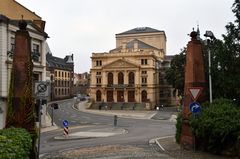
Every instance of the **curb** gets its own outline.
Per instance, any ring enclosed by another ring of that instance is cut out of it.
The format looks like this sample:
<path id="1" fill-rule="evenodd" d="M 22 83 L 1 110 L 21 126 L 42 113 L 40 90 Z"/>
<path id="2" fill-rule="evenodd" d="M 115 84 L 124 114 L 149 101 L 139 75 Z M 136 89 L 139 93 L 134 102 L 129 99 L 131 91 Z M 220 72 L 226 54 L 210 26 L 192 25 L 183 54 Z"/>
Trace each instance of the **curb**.
<path id="1" fill-rule="evenodd" d="M 162 151 L 166 151 L 162 145 L 160 144 L 158 140 L 169 138 L 175 137 L 173 136 L 163 136 L 165 137 L 154 138 L 149 140 L 149 144 L 153 144 L 156 143 Z"/>
<path id="2" fill-rule="evenodd" d="M 155 114 L 156 116 L 156 112 L 155 112 L 149 116 L 147 117 L 140 117 L 129 115 L 119 114 L 115 113 L 115 114 L 112 112 L 110 113 L 106 111 L 105 113 L 103 109 L 103 112 L 97 112 L 85 109 L 81 109 L 81 110 L 77 108 L 73 105 L 72 104 L 72 108 L 78 111 L 92 114 L 107 116 L 113 116 L 117 114 L 118 117 L 124 118 L 139 119 L 151 119 Z"/>
<path id="3" fill-rule="evenodd" d="M 98 135 L 93 136 L 95 135 L 91 136 L 76 136 L 78 135 L 74 136 L 70 136 L 70 135 L 66 137 L 62 135 L 58 136 L 55 136 L 54 139 L 57 140 L 77 140 L 84 139 L 97 138 L 112 137 L 110 136 L 122 135 L 126 134 L 129 132 L 125 129 L 121 130 L 121 132 L 115 132 L 115 133 L 113 132 L 112 134 L 100 136 Z M 97 132 L 96 130 L 96 132 L 92 130 L 93 131 L 86 131 L 83 133 L 97 133 L 95 134 L 100 133 L 110 133 L 108 132 Z"/>

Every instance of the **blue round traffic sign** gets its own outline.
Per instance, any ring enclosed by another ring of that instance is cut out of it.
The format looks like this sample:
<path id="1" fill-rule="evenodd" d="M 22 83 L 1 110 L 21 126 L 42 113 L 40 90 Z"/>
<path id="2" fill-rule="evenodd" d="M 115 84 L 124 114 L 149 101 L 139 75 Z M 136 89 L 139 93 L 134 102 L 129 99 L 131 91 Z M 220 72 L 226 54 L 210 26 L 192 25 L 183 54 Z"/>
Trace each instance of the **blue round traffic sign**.
<path id="1" fill-rule="evenodd" d="M 201 107 L 199 103 L 198 102 L 194 102 L 190 104 L 189 107 L 190 111 L 193 113 L 199 113 L 201 111 Z"/>
<path id="2" fill-rule="evenodd" d="M 69 123 L 68 120 L 64 120 L 63 122 L 63 126 L 66 127 L 70 124 Z"/>

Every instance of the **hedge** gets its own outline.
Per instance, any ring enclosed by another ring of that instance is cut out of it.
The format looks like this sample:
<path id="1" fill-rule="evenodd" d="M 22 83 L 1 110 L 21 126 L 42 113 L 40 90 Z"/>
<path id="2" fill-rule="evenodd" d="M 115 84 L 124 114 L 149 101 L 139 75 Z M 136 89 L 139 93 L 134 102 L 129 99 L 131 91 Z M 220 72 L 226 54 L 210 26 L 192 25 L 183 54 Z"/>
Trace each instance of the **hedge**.
<path id="1" fill-rule="evenodd" d="M 235 105 L 232 100 L 224 99 L 217 99 L 210 103 L 206 103 L 202 104 L 202 111 L 194 116 L 192 115 L 189 120 L 190 121 L 190 125 L 192 132 L 195 136 L 196 142 L 196 147 L 199 149 L 210 152 L 216 154 L 223 154 L 233 156 L 240 155 L 240 106 Z M 182 111 L 178 116 L 176 126 L 176 133 L 175 137 L 178 144 L 181 138 L 182 126 Z"/>
<path id="2" fill-rule="evenodd" d="M 3 159 L 28 159 L 31 151 L 32 149 L 32 141 L 31 136 L 27 130 L 22 128 L 7 128 L 9 129 L 4 129 L 0 130 L 0 158 Z"/>
<path id="3" fill-rule="evenodd" d="M 193 115 L 190 119 L 190 123 L 193 134 L 195 135 L 197 144 L 199 148 L 203 149 L 212 153 L 219 154 L 237 155 L 239 151 L 240 137 L 240 107 L 237 107 L 231 100 L 223 99 L 218 99 L 213 101 L 211 104 L 207 103 L 202 106 L 202 111 L 194 117 Z"/>

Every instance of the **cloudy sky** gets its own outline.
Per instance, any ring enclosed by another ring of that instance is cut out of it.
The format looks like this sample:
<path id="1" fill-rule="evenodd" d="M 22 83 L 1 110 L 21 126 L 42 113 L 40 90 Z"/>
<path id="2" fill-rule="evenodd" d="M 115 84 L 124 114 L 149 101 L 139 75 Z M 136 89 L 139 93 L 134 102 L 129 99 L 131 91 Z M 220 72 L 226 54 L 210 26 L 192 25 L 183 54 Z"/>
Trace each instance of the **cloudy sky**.
<path id="1" fill-rule="evenodd" d="M 179 54 L 181 48 L 185 47 L 190 38 L 186 35 L 191 32 L 193 27 L 196 29 L 197 25 L 199 24 L 202 39 L 206 30 L 212 30 L 216 37 L 221 39 L 221 34 L 226 33 L 225 26 L 228 22 L 234 21 L 234 16 L 231 10 L 234 0 L 15 0 L 40 16 L 46 21 L 46 26 L 45 30 L 48 34 L 50 38 L 47 40 L 53 55 L 62 58 L 69 54 L 74 54 L 75 72 L 78 73 L 89 71 L 91 66 L 91 56 L 93 52 L 107 52 L 115 47 L 115 34 L 119 33 L 138 27 L 150 27 L 156 29 L 165 31 L 167 38 L 167 55 Z"/>

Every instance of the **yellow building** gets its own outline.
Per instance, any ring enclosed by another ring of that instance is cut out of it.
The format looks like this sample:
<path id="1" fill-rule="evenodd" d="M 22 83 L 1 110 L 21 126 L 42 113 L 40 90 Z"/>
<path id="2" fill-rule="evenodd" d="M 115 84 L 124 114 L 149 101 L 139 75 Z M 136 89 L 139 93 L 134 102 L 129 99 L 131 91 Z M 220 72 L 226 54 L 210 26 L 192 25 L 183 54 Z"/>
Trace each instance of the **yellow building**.
<path id="1" fill-rule="evenodd" d="M 65 58 L 61 58 L 53 56 L 51 53 L 47 53 L 46 57 L 47 65 L 47 69 L 50 73 L 51 89 L 51 100 L 56 100 L 72 98 L 73 96 L 73 90 L 74 70 L 74 64 L 73 55 L 74 54 L 65 56 Z"/>
<path id="2" fill-rule="evenodd" d="M 146 27 L 142 27 L 140 28 L 136 28 L 122 33 L 116 34 L 116 48 L 108 52 L 100 53 L 93 53 L 91 58 L 92 62 L 90 84 L 90 96 L 97 102 L 122 102 L 129 103 L 127 102 L 146 103 L 151 107 L 148 108 L 152 108 L 159 103 L 159 70 L 160 64 L 163 60 L 166 54 L 166 36 L 164 31 L 160 31 L 152 28 Z"/>

